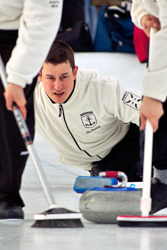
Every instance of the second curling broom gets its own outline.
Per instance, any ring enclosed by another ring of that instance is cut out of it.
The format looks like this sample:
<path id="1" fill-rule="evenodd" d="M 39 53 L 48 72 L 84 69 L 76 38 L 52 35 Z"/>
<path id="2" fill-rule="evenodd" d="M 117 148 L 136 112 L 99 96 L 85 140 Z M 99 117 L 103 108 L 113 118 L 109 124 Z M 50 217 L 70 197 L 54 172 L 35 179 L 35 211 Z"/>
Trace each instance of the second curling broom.
<path id="1" fill-rule="evenodd" d="M 131 216 L 121 215 L 117 217 L 117 221 L 119 226 L 126 227 L 167 227 L 167 216 L 149 216 L 149 212 L 151 211 L 151 205 L 152 201 L 150 196 L 151 182 L 152 157 L 153 134 L 153 129 L 151 124 L 148 120 L 146 121 L 145 136 L 144 158 L 143 186 L 142 195 L 142 196 L 140 204 L 141 216 Z M 150 39 L 149 60 L 149 66 L 151 62 L 152 44 L 152 38 L 154 34 L 156 31 L 155 29 L 151 28 L 150 35 Z"/>

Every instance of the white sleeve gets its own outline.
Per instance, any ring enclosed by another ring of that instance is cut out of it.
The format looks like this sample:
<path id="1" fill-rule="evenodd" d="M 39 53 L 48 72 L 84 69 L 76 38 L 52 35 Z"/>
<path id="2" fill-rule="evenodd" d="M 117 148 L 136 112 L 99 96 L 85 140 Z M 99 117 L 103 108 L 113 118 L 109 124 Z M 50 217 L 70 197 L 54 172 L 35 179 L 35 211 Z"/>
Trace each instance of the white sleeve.
<path id="1" fill-rule="evenodd" d="M 140 91 L 126 87 L 126 86 L 119 84 L 119 81 L 117 84 L 116 92 L 117 96 L 116 97 L 117 107 L 115 110 L 115 117 L 119 117 L 117 118 L 125 123 L 127 123 L 131 122 L 137 124 L 139 127 L 139 113 L 140 107 L 142 100 L 142 96 Z"/>
<path id="2" fill-rule="evenodd" d="M 6 67 L 8 77 L 7 80 L 20 86 L 25 87 L 26 83 L 31 84 L 32 80 L 38 73 L 46 57 L 52 43 L 58 31 L 60 24 L 61 19 L 62 11 L 63 0 L 54 1 L 44 0 L 25 0 L 24 3 L 23 12 L 20 21 L 19 33 L 16 45 L 12 52 L 11 57 L 7 64 L 7 69 Z"/>
<path id="3" fill-rule="evenodd" d="M 140 106 L 142 102 L 142 96 L 141 92 L 135 89 L 131 88 L 128 87 L 119 83 L 119 81 L 111 76 L 105 76 L 105 79 L 102 79 L 104 83 L 105 81 L 109 83 L 110 84 L 103 84 L 103 89 L 101 89 L 103 103 L 104 103 L 106 111 L 110 116 L 116 118 L 124 123 L 129 123 L 131 122 L 139 126 L 139 122 L 140 116 L 139 114 Z"/>
<path id="4" fill-rule="evenodd" d="M 143 95 L 153 98 L 157 99 L 163 102 L 166 100 L 167 94 L 167 45 L 166 47 L 167 39 L 167 1 L 165 0 L 159 0 L 157 2 L 159 9 L 159 18 L 161 25 L 161 30 L 154 34 L 152 41 L 151 60 L 150 65 L 145 72 L 143 80 Z"/>
<path id="5" fill-rule="evenodd" d="M 131 13 L 132 21 L 138 28 L 143 29 L 141 25 L 141 21 L 142 17 L 146 15 L 150 15 L 150 13 L 146 11 L 138 0 L 133 0 L 131 8 Z"/>

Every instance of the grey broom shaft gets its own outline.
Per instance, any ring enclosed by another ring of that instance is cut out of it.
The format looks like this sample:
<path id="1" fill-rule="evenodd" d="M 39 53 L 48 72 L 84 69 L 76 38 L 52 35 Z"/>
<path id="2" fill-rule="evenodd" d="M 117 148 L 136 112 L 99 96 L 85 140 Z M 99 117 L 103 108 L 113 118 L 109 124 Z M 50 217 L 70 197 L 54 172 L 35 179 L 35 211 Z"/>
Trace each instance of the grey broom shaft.
<path id="1" fill-rule="evenodd" d="M 47 199 L 50 206 L 56 205 L 54 199 L 54 198 L 50 189 L 48 183 L 46 179 L 45 174 L 39 160 L 34 147 L 32 143 L 31 145 L 28 145 L 27 148 L 28 151 L 34 164 L 35 168 L 41 183 Z"/>
<path id="2" fill-rule="evenodd" d="M 13 106 L 14 109 L 13 112 L 14 115 L 21 134 L 23 138 L 25 145 L 30 155 L 34 165 L 40 181 L 42 185 L 43 189 L 47 199 L 50 206 L 56 206 L 53 196 L 50 189 L 44 172 L 32 142 L 30 134 L 27 126 L 19 109 L 15 103 Z M 4 88 L 6 88 L 8 83 L 7 84 L 6 74 L 4 68 L 3 62 L 1 56 L 0 57 L 0 74 Z"/>

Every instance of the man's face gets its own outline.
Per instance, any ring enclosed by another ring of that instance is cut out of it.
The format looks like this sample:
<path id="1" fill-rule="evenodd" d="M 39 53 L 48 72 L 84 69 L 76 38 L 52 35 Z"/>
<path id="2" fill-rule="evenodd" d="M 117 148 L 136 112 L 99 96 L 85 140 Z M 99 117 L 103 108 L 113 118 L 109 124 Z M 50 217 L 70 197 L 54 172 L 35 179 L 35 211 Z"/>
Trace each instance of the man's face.
<path id="1" fill-rule="evenodd" d="M 62 103 L 66 101 L 70 95 L 74 87 L 74 81 L 76 78 L 78 67 L 76 66 L 73 71 L 72 69 L 69 62 L 67 61 L 66 63 L 62 63 L 57 65 L 54 65 L 50 63 L 44 63 L 43 67 L 42 72 L 39 73 L 39 78 L 40 80 L 43 84 L 44 89 L 47 94 L 54 102 L 58 103 Z"/>

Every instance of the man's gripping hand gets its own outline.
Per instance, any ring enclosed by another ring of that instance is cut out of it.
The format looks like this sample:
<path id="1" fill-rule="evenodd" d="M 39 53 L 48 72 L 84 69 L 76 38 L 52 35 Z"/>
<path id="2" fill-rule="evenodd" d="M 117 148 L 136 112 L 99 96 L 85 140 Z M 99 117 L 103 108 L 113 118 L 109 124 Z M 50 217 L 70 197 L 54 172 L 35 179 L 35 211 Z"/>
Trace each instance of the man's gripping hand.
<path id="1" fill-rule="evenodd" d="M 161 102 L 155 99 L 150 98 L 148 97 L 144 97 L 140 108 L 140 117 L 141 121 L 140 130 L 144 130 L 146 123 L 147 118 L 148 120 L 151 124 L 154 132 L 158 129 L 159 123 L 160 116 L 161 117 L 164 113 L 163 106 Z"/>
<path id="2" fill-rule="evenodd" d="M 4 94 L 4 95 L 6 102 L 6 108 L 9 110 L 13 110 L 12 107 L 14 102 L 16 103 L 20 110 L 25 120 L 26 120 L 26 118 L 27 112 L 25 107 L 26 103 L 26 100 L 23 89 L 21 86 L 11 83 L 9 83 L 6 88 Z"/>
<path id="3" fill-rule="evenodd" d="M 156 29 L 159 30 L 161 29 L 159 28 L 161 28 L 159 19 L 152 15 L 147 15 L 143 16 L 141 20 L 141 24 L 145 33 L 149 38 L 150 36 L 150 31 L 151 27 Z"/>

